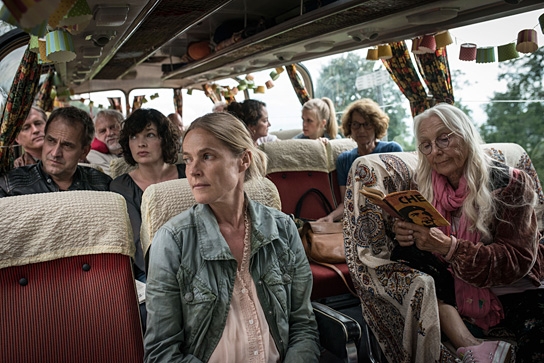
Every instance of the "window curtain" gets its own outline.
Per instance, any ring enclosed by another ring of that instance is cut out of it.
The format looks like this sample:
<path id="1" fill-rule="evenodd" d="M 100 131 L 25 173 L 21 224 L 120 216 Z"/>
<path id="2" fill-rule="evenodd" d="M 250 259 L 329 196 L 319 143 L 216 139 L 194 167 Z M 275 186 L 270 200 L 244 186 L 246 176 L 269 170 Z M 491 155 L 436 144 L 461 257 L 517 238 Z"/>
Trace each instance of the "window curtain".
<path id="1" fill-rule="evenodd" d="M 55 72 L 53 66 L 49 70 L 44 82 L 42 84 L 39 91 L 37 96 L 36 105 L 42 109 L 47 112 L 51 112 L 53 109 L 53 100 L 51 97 L 51 93 L 53 85 L 53 79 Z"/>
<path id="2" fill-rule="evenodd" d="M 130 112 L 133 112 L 141 108 L 143 103 L 145 103 L 148 101 L 145 99 L 145 95 L 137 95 L 139 96 L 134 96 L 133 101 L 132 107 L 132 111 Z"/>
<path id="3" fill-rule="evenodd" d="M 108 100 L 110 104 L 110 108 L 116 110 L 120 112 L 122 112 L 121 102 L 121 98 L 119 97 L 108 97 Z"/>
<path id="4" fill-rule="evenodd" d="M 174 93 L 173 99 L 175 111 L 176 112 L 180 115 L 183 115 L 183 100 L 182 89 L 180 88 L 176 88 L 178 89 L 173 89 Z"/>
<path id="5" fill-rule="evenodd" d="M 26 49 L 10 89 L 0 123 L 0 173 L 8 171 L 12 168 L 15 157 L 12 146 L 29 112 L 38 89 L 42 66 L 38 64 L 38 55 Z"/>
<path id="6" fill-rule="evenodd" d="M 448 102 L 446 103 L 454 104 L 453 86 L 452 85 L 446 46 L 431 53 L 419 54 L 415 55 L 417 65 L 420 73 L 423 77 L 426 84 L 433 97 L 433 103 Z"/>
<path id="7" fill-rule="evenodd" d="M 415 116 L 429 107 L 426 91 L 425 90 L 410 56 L 408 49 L 404 41 L 389 43 L 391 47 L 393 57 L 389 59 L 382 59 L 382 62 L 401 91 L 410 102 L 412 116 Z"/>
<path id="8" fill-rule="evenodd" d="M 285 66 L 288 75 L 293 87 L 299 100 L 302 105 L 310 99 L 307 91 L 302 81 L 297 73 L 295 64 Z"/>

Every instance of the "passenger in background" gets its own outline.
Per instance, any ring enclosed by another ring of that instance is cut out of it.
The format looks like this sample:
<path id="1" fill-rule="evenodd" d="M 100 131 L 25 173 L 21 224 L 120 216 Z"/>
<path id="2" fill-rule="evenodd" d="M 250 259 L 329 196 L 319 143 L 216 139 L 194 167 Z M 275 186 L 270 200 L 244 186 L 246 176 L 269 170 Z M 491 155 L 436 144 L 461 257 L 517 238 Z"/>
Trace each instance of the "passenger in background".
<path id="1" fill-rule="evenodd" d="M 179 128 L 181 134 L 183 135 L 183 134 L 185 130 L 185 126 L 184 126 L 182 118 L 180 114 L 176 112 L 169 114 L 167 117 L 175 126 Z"/>
<path id="2" fill-rule="evenodd" d="M 401 146 L 397 143 L 393 141 L 379 141 L 386 135 L 389 124 L 389 117 L 380 107 L 377 103 L 370 99 L 360 99 L 350 104 L 345 111 L 342 117 L 342 128 L 345 136 L 350 137 L 356 142 L 358 146 L 350 151 L 345 151 L 339 155 L 336 163 L 336 167 L 341 196 L 341 202 L 333 212 L 317 221 L 331 222 L 342 219 L 344 209 L 344 201 L 348 173 L 354 161 L 360 156 L 375 153 L 398 152 L 403 151 Z"/>
<path id="3" fill-rule="evenodd" d="M 88 162 L 99 166 L 106 174 L 110 175 L 110 162 L 115 159 L 121 156 L 122 150 L 121 146 L 119 142 L 119 137 L 124 116 L 118 110 L 102 110 L 97 113 L 94 120 L 95 130 L 95 137 L 91 145 L 91 150 L 87 156 L 87 160 Z"/>
<path id="4" fill-rule="evenodd" d="M 268 134 L 268 130 L 271 125 L 268 118 L 268 114 L 265 103 L 257 100 L 248 99 L 240 103 L 235 101 L 230 103 L 227 108 L 227 111 L 235 116 L 243 122 L 249 131 L 256 146 L 266 142 L 278 141 L 277 136 Z"/>
<path id="5" fill-rule="evenodd" d="M 119 176 L 111 182 L 110 190 L 119 193 L 126 199 L 128 212 L 132 226 L 136 251 L 134 261 L 135 278 L 142 282 L 146 281 L 144 257 L 140 240 L 141 212 L 140 208 L 143 193 L 149 185 L 174 179 L 185 178 L 185 164 L 176 164 L 178 155 L 180 131 L 171 121 L 160 112 L 154 109 L 137 109 L 125 120 L 120 136 L 120 143 L 125 161 L 130 165 L 139 167 L 130 172 Z"/>
<path id="6" fill-rule="evenodd" d="M 15 168 L 27 165 L 36 164 L 41 158 L 42 148 L 44 141 L 44 131 L 47 118 L 46 113 L 40 108 L 36 106 L 32 106 L 24 122 L 20 131 L 15 140 L 24 150 L 24 154 L 14 160 L 14 166 Z"/>
<path id="7" fill-rule="evenodd" d="M 108 191 L 111 180 L 109 176 L 93 168 L 78 165 L 79 160 L 85 158 L 89 151 L 94 132 L 93 122 L 87 112 L 75 107 L 63 107 L 53 111 L 46 122 L 44 140 L 41 157 L 38 163 L 13 169 L 0 178 L 0 197 L 71 190 L 89 190 Z"/>
<path id="8" fill-rule="evenodd" d="M 334 104 L 329 98 L 325 97 L 319 99 L 311 99 L 304 104 L 302 110 L 302 124 L 303 132 L 292 138 L 297 139 L 316 139 L 320 138 L 325 139 L 331 139 L 342 138 L 338 133 L 338 127 L 336 119 Z"/>
<path id="9" fill-rule="evenodd" d="M 145 338 L 145 362 L 317 362 L 320 352 L 317 326 L 310 299 L 312 287 L 312 275 L 295 223 L 284 213 L 250 200 L 244 191 L 244 182 L 261 177 L 266 173 L 266 155 L 254 146 L 254 142 L 243 123 L 229 113 L 211 113 L 195 120 L 188 129 L 183 140 L 183 158 L 187 165 L 188 181 L 197 204 L 173 218 L 158 230 L 149 251 L 149 270 L 146 294 L 148 317 Z"/>
<path id="10" fill-rule="evenodd" d="M 175 112 L 168 115 L 167 117 L 180 131 L 179 147 L 178 151 L 180 154 L 182 150 L 181 147 L 182 141 L 185 130 L 185 127 L 181 116 L 179 113 Z"/>

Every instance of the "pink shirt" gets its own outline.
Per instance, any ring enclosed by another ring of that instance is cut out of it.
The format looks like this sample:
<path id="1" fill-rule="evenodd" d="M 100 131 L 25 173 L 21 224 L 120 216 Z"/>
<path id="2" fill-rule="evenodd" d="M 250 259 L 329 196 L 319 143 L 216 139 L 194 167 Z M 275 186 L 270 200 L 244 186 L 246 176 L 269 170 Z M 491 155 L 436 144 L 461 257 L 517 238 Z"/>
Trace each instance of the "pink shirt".
<path id="1" fill-rule="evenodd" d="M 237 272 L 227 320 L 220 341 L 211 356 L 209 362 L 213 363 L 234 362 L 260 363 L 279 362 L 280 356 L 272 336 L 263 310 L 258 298 L 254 282 L 248 270 L 250 251 L 248 220 L 246 218 L 246 231 L 244 240 L 243 257 Z"/>

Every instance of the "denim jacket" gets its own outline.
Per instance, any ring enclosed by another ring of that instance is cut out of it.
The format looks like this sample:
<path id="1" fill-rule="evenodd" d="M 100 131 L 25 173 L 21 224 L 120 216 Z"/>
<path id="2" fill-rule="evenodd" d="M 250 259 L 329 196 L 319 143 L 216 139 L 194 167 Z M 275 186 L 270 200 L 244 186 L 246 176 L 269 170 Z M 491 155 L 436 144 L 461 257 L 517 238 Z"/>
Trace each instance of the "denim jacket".
<path id="1" fill-rule="evenodd" d="M 234 285 L 237 263 L 219 229 L 216 219 L 208 205 L 198 204 L 168 221 L 156 234 L 151 245 L 146 293 L 147 327 L 145 338 L 145 362 L 207 362 L 219 341 L 225 326 Z M 250 271 L 256 286 L 257 293 L 282 362 L 317 362 L 319 354 L 318 334 L 316 321 L 310 301 L 312 285 L 312 274 L 295 225 L 287 215 L 249 200 L 248 209 L 251 220 L 251 250 Z"/>

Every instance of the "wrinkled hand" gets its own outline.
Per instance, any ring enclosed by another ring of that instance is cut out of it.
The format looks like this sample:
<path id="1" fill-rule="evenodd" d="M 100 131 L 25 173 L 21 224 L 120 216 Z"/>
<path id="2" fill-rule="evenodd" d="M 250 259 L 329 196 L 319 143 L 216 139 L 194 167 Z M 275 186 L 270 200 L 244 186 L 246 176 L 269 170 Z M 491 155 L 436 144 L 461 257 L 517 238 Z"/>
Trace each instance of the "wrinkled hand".
<path id="1" fill-rule="evenodd" d="M 451 237 L 447 236 L 438 228 L 429 228 L 400 220 L 396 220 L 393 227 L 393 231 L 399 244 L 404 247 L 414 245 L 420 250 L 438 253 L 444 255 L 448 253 L 452 242 Z"/>
<path id="2" fill-rule="evenodd" d="M 330 223 L 334 222 L 333 217 L 331 215 L 327 215 L 327 216 L 321 218 L 316 221 L 317 222 L 326 222 Z"/>

